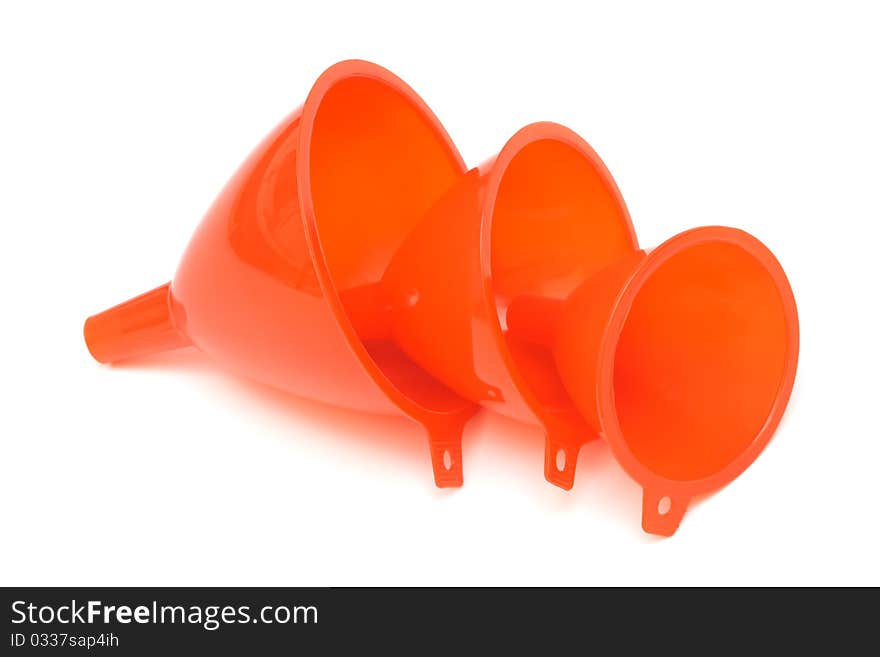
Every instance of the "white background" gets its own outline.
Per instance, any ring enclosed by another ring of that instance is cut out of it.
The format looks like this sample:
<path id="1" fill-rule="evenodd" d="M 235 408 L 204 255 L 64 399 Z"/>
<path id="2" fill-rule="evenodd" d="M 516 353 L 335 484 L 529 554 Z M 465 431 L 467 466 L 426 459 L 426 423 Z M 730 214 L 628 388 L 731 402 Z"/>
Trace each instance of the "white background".
<path id="1" fill-rule="evenodd" d="M 2 224 L 2 405 L 0 431 L 0 583 L 8 585 L 671 584 L 880 584 L 880 466 L 877 243 L 880 238 L 880 21 L 875 3 L 733 3 L 724 11 L 709 3 L 565 3 L 545 1 L 522 3 L 184 3 L 4 2 L 0 11 L 0 220 Z M 465 433 L 465 487 L 452 491 L 435 490 L 422 434 L 406 420 L 365 416 L 291 398 L 225 373 L 198 353 L 185 351 L 126 368 L 101 366 L 91 360 L 80 335 L 85 316 L 169 280 L 193 229 L 221 186 L 260 138 L 303 99 L 313 81 L 330 63 L 353 56 L 377 61 L 407 80 L 436 112 L 472 166 L 496 151 L 521 125 L 553 119 L 579 131 L 605 159 L 625 195 L 642 244 L 648 247 L 691 225 L 727 224 L 751 231 L 773 249 L 789 275 L 798 302 L 802 334 L 800 367 L 789 411 L 768 450 L 738 480 L 688 512 L 677 535 L 663 541 L 640 532 L 640 492 L 598 442 L 582 450 L 575 490 L 565 493 L 542 480 L 542 441 L 537 430 L 492 415 L 481 415 Z"/>

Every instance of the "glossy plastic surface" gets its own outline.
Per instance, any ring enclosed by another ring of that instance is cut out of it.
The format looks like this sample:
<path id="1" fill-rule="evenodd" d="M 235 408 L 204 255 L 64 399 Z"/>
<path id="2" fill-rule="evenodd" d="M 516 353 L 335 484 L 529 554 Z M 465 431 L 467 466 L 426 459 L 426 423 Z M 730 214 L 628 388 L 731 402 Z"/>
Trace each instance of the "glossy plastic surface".
<path id="1" fill-rule="evenodd" d="M 289 116 L 256 149 L 232 178 L 197 228 L 171 284 L 89 319 L 84 334 L 93 356 L 106 363 L 191 343 L 238 373 L 303 396 L 347 407 L 378 413 L 404 413 L 426 427 L 437 486 L 457 486 L 462 484 L 461 433 L 465 423 L 478 407 L 450 390 L 418 366 L 387 337 L 363 331 L 363 340 L 349 316 L 349 305 L 357 316 L 376 315 L 374 309 L 358 314 L 359 290 L 381 278 L 387 261 L 410 229 L 426 211 L 465 171 L 462 157 L 425 103 L 403 82 L 381 67 L 361 61 L 342 62 L 328 69 L 317 81 L 303 106 Z"/>

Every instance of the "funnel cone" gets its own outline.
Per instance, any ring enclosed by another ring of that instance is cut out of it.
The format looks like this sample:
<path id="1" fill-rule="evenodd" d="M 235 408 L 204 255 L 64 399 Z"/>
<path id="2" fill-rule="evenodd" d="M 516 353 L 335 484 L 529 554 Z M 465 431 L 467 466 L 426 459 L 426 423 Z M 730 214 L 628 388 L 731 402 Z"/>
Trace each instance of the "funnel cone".
<path id="1" fill-rule="evenodd" d="M 86 320 L 85 337 L 91 353 L 101 362 L 112 362 L 191 344 L 234 371 L 292 393 L 341 406 L 379 413 L 403 413 L 426 428 L 437 486 L 457 486 L 462 483 L 461 434 L 465 423 L 478 408 L 423 370 L 383 332 L 382 313 L 371 293 L 401 242 L 430 207 L 466 172 L 463 160 L 441 125 L 422 100 L 402 81 L 378 65 L 349 60 L 331 67 L 316 81 L 303 106 L 286 118 L 255 150 L 223 190 L 195 232 L 171 283 Z"/>

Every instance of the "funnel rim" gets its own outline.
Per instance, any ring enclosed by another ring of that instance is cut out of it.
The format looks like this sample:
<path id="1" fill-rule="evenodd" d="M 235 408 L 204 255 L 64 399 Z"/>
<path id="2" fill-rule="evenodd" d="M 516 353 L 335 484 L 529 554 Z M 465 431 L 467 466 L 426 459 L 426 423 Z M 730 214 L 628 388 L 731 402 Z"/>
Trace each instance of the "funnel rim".
<path id="1" fill-rule="evenodd" d="M 479 249 L 482 275 L 484 310 L 485 316 L 490 318 L 490 328 L 499 353 L 518 392 L 538 421 L 549 430 L 552 412 L 541 403 L 531 386 L 522 374 L 505 340 L 497 307 L 492 266 L 492 232 L 497 198 L 501 183 L 511 163 L 528 145 L 547 140 L 556 141 L 570 148 L 584 159 L 600 176 L 621 210 L 625 229 L 633 250 L 638 250 L 638 240 L 628 208 L 612 174 L 598 154 L 583 137 L 568 127 L 551 121 L 541 121 L 529 124 L 521 128 L 508 139 L 498 154 L 479 167 L 485 179 L 485 190 L 481 211 L 481 221 Z"/>
<path id="2" fill-rule="evenodd" d="M 396 386 L 369 353 L 347 314 L 331 275 L 324 248 L 319 234 L 311 187 L 311 142 L 317 113 L 325 96 L 335 86 L 346 79 L 367 78 L 385 85 L 412 105 L 435 133 L 439 144 L 445 149 L 462 175 L 468 172 L 464 160 L 445 128 L 427 104 L 406 82 L 384 67 L 366 60 L 350 59 L 335 63 L 319 76 L 310 90 L 302 107 L 297 148 L 299 155 L 296 159 L 296 174 L 299 199 L 307 245 L 321 291 L 348 345 L 363 368 L 395 405 L 412 418 L 426 424 L 434 417 L 474 413 L 475 404 L 463 399 L 460 408 L 440 410 L 425 406 Z"/>
<path id="3" fill-rule="evenodd" d="M 599 421 L 605 438 L 616 459 L 628 474 L 646 490 L 656 495 L 666 495 L 686 499 L 721 488 L 739 476 L 760 454 L 770 441 L 784 414 L 794 385 L 799 351 L 799 325 L 796 304 L 790 284 L 781 265 L 771 251 L 757 238 L 742 230 L 724 226 L 706 226 L 688 230 L 673 237 L 651 251 L 623 286 L 615 301 L 603 334 L 598 362 L 597 408 Z M 744 250 L 768 272 L 779 295 L 786 324 L 786 351 L 782 373 L 771 408 L 760 429 L 745 448 L 723 468 L 705 477 L 687 480 L 670 479 L 659 474 L 645 465 L 637 458 L 624 437 L 617 414 L 613 381 L 616 351 L 623 328 L 633 304 L 646 281 L 670 258 L 692 247 L 713 242 L 731 244 Z"/>

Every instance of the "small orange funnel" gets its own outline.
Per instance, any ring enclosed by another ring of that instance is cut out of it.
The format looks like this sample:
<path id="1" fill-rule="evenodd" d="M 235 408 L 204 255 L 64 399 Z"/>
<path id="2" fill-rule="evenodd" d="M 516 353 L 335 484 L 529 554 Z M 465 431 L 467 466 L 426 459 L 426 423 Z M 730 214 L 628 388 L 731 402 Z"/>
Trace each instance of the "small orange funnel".
<path id="1" fill-rule="evenodd" d="M 743 231 L 722 227 L 703 227 L 677 235 L 650 252 L 634 250 L 583 282 L 564 301 L 526 294 L 512 302 L 507 317 L 511 333 L 528 342 L 537 342 L 552 350 L 562 383 L 589 426 L 604 436 L 621 465 L 643 488 L 643 528 L 651 534 L 674 534 L 691 499 L 729 483 L 755 459 L 772 436 L 784 412 L 793 384 L 798 358 L 798 319 L 793 295 L 780 264 L 763 244 Z"/>
<path id="2" fill-rule="evenodd" d="M 285 119 L 256 149 L 223 190 L 193 236 L 172 282 L 88 319 L 83 332 L 91 354 L 100 362 L 113 362 L 191 344 L 236 371 L 281 389 L 341 406 L 379 413 L 402 413 L 426 427 L 437 486 L 458 486 L 462 484 L 461 429 L 477 408 L 424 371 L 365 316 L 378 316 L 370 287 L 380 280 L 393 254 L 417 222 L 466 171 L 461 156 L 432 112 L 405 83 L 378 65 L 350 60 L 331 67 L 317 80 L 303 106 Z"/>

